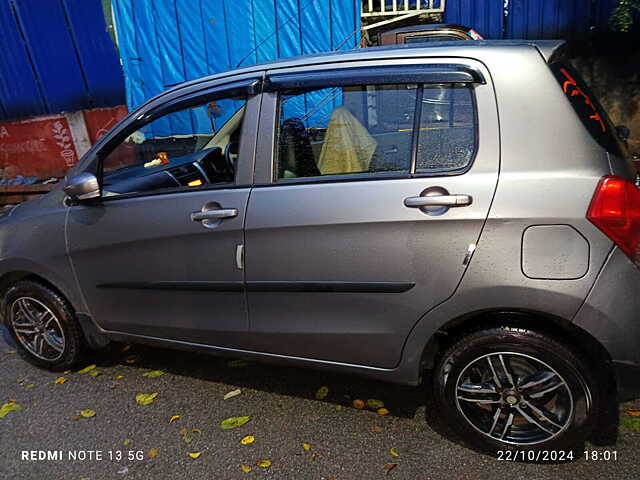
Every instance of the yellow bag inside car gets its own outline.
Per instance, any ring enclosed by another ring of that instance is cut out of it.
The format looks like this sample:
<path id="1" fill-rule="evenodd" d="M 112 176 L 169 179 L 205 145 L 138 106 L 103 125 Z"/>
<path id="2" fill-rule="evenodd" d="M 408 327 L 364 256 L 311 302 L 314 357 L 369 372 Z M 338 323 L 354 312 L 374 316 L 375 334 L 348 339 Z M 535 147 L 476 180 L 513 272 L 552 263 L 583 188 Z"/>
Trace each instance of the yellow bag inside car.
<path id="1" fill-rule="evenodd" d="M 328 127 L 318 162 L 318 168 L 323 175 L 334 174 L 365 172 L 369 170 L 369 164 L 377 145 L 376 141 L 354 115 L 346 107 L 338 107 L 333 112 Z"/>

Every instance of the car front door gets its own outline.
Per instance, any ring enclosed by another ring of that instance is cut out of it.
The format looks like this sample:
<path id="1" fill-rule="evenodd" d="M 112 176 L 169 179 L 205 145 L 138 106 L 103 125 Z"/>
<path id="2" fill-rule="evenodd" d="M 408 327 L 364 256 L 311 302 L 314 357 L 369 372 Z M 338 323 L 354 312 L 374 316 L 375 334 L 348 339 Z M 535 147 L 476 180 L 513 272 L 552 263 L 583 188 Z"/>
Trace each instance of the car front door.
<path id="1" fill-rule="evenodd" d="M 263 96 L 261 132 L 256 160 L 256 185 L 250 198 L 246 223 L 246 269 L 252 348 L 263 352 L 391 369 L 398 363 L 408 334 L 423 314 L 453 295 L 469 262 L 487 216 L 498 177 L 499 158 L 497 109 L 488 71 L 475 61 L 418 59 L 392 62 L 358 63 L 267 72 L 268 91 Z"/>
<path id="2" fill-rule="evenodd" d="M 66 226 L 69 254 L 90 315 L 104 330 L 210 345 L 235 346 L 240 344 L 248 326 L 242 265 L 239 257 L 244 243 L 243 227 L 252 176 L 259 101 L 259 96 L 251 96 L 254 79 L 227 85 L 222 85 L 182 96 L 174 94 L 165 102 L 157 101 L 125 121 L 95 153 L 95 159 L 88 166 L 101 180 L 101 199 L 70 207 Z"/>

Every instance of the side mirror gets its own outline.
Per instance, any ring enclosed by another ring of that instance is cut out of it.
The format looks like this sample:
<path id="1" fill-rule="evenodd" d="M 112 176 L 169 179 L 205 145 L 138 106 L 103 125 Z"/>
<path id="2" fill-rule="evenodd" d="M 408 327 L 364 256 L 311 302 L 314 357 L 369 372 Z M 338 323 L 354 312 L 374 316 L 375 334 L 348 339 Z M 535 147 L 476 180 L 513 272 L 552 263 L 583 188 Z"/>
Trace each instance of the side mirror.
<path id="1" fill-rule="evenodd" d="M 100 197 L 100 189 L 98 181 L 94 174 L 84 172 L 67 180 L 64 191 L 72 201 L 80 201 Z"/>
<path id="2" fill-rule="evenodd" d="M 630 130 L 627 126 L 623 125 L 619 125 L 615 127 L 617 134 L 622 141 L 626 142 L 629 138 L 630 134 Z"/>

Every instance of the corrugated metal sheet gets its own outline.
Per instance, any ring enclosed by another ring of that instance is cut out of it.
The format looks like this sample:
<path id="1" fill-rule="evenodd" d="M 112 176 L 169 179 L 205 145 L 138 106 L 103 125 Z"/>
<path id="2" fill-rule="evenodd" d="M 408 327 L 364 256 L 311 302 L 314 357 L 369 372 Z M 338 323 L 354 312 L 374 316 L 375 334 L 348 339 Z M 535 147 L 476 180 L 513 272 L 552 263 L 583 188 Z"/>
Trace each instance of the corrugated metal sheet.
<path id="1" fill-rule="evenodd" d="M 113 43 L 107 34 L 100 0 L 0 0 L 0 51 L 0 119 L 23 118 L 29 116 L 122 104 L 124 97 L 122 73 Z"/>
<path id="2" fill-rule="evenodd" d="M 131 110 L 168 87 L 187 80 L 256 63 L 289 56 L 358 47 L 360 37 L 360 0 L 158 0 L 152 1 L 112 0 L 120 51 L 124 67 L 128 106 Z"/>
<path id="3" fill-rule="evenodd" d="M 0 49 L 1 53 L 0 58 L 0 101 L 2 118 L 22 118 L 32 115 L 47 113 L 43 95 L 37 83 L 33 64 L 24 45 L 20 31 L 17 27 L 11 4 L 5 0 L 0 0 Z"/>
<path id="4" fill-rule="evenodd" d="M 509 8 L 507 38 L 545 39 L 560 38 L 568 39 L 579 38 L 587 36 L 590 27 L 594 22 L 594 3 L 590 0 L 510 0 Z"/>
<path id="5" fill-rule="evenodd" d="M 570 39 L 586 38 L 591 27 L 606 28 L 613 9 L 617 4 L 617 0 L 509 0 L 506 17 L 502 0 L 446 0 L 445 22 L 465 25 L 475 29 L 487 39 L 553 39 L 557 38 Z"/>
<path id="6" fill-rule="evenodd" d="M 501 39 L 503 27 L 503 7 L 502 0 L 446 0 L 444 17 L 445 23 L 464 25 L 473 28 L 485 38 L 490 39 Z"/>

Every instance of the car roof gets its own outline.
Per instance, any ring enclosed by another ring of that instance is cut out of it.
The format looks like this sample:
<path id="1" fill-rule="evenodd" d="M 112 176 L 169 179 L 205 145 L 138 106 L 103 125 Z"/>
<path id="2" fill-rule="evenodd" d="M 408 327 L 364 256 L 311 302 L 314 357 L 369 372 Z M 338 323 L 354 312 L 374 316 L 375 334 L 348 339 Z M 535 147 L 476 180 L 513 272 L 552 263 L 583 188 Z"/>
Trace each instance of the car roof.
<path id="1" fill-rule="evenodd" d="M 465 26 L 456 24 L 427 24 L 423 25 L 417 25 L 407 26 L 381 32 L 381 34 L 387 34 L 411 32 L 419 32 L 424 31 L 433 32 L 437 32 L 440 30 L 449 30 L 453 29 L 458 30 L 465 32 L 469 32 L 471 29 Z"/>
<path id="2" fill-rule="evenodd" d="M 317 65 L 328 63 L 337 63 L 350 61 L 432 56 L 463 56 L 476 55 L 481 56 L 488 51 L 495 52 L 503 49 L 524 48 L 536 48 L 545 60 L 549 61 L 566 43 L 561 40 L 475 40 L 473 41 L 446 41 L 421 44 L 406 44 L 361 48 L 312 54 L 285 58 L 269 62 L 259 63 L 246 67 L 242 67 L 179 84 L 164 93 L 206 81 L 215 80 L 227 77 L 269 70 Z"/>

